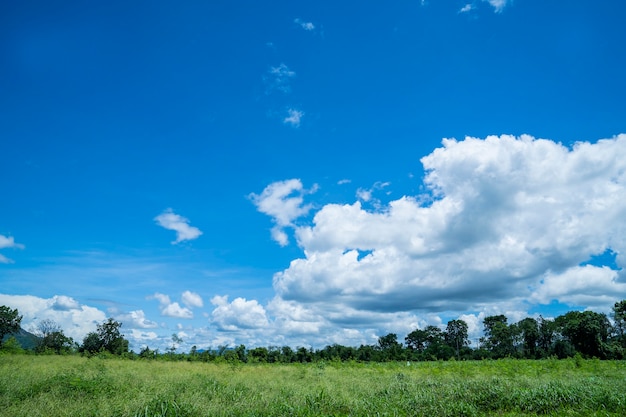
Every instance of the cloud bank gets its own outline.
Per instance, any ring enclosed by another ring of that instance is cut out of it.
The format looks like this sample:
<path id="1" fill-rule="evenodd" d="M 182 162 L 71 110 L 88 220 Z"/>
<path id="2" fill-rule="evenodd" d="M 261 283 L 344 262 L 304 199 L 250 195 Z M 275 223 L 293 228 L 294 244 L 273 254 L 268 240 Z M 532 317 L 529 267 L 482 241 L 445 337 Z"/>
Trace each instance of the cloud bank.
<path id="1" fill-rule="evenodd" d="M 182 291 L 179 302 L 173 302 L 168 295 L 157 292 L 147 298 L 159 301 L 154 314 L 169 319 L 186 319 L 177 330 L 186 334 L 184 348 L 244 344 L 249 347 L 262 345 L 319 346 L 336 343 L 348 345 L 375 344 L 378 337 L 392 331 L 401 336 L 430 324 L 445 327 L 446 320 L 460 318 L 468 323 L 472 339 L 480 335 L 484 316 L 505 313 L 512 323 L 555 303 L 574 309 L 590 309 L 607 312 L 614 302 L 626 298 L 626 198 L 626 134 L 592 142 L 579 142 L 570 147 L 548 140 L 526 136 L 490 136 L 486 138 L 443 139 L 442 146 L 420 159 L 425 171 L 419 194 L 384 201 L 384 195 L 373 204 L 372 191 L 387 191 L 393 184 L 378 182 L 368 189 L 361 189 L 353 203 L 317 205 L 312 204 L 317 185 L 307 189 L 299 178 L 271 183 L 261 193 L 248 196 L 259 212 L 269 215 L 273 223 L 272 236 L 281 246 L 294 239 L 303 254 L 273 275 L 274 296 L 269 301 L 214 295 L 201 319 L 194 318 L 193 309 L 204 308 L 203 298 L 196 291 Z M 27 325 L 46 317 L 56 321 L 77 341 L 107 317 L 104 312 L 85 305 L 70 296 L 58 295 L 51 298 L 0 295 L 0 304 L 18 308 Z M 172 333 L 140 309 L 118 314 L 135 349 L 143 345 L 167 347 Z M 158 326 L 170 335 L 156 335 Z"/>
<path id="2" fill-rule="evenodd" d="M 364 209 L 360 201 L 350 204 L 327 204 L 316 212 L 310 225 L 294 226 L 295 237 L 304 254 L 274 276 L 275 299 L 271 309 L 282 326 L 289 328 L 328 329 L 370 326 L 392 318 L 415 322 L 429 315 L 503 312 L 522 317 L 530 307 L 556 301 L 567 305 L 606 309 L 618 299 L 626 298 L 626 276 L 622 269 L 626 262 L 626 222 L 626 134 L 594 143 L 580 142 L 570 148 L 549 140 L 503 135 L 481 139 L 469 137 L 462 141 L 444 139 L 440 148 L 420 159 L 426 171 L 423 194 L 403 197 L 371 210 Z M 603 254 L 615 254 L 616 270 L 606 264 L 588 264 L 589 259 Z M 290 201 L 287 220 L 307 209 L 300 196 Z M 283 189 L 287 191 L 303 189 L 301 182 L 292 182 L 291 188 L 277 182 L 265 190 Z M 282 197 L 268 200 L 281 207 Z M 264 211 L 276 219 L 277 209 Z"/>

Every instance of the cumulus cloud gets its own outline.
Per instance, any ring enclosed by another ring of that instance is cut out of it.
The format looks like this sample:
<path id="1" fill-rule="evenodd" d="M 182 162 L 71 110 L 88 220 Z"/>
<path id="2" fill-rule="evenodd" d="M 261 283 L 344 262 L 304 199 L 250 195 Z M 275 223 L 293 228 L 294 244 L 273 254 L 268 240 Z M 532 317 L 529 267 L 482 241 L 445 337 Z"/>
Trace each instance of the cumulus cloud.
<path id="1" fill-rule="evenodd" d="M 230 303 L 228 301 L 228 296 L 216 296 L 211 299 L 211 303 L 216 306 L 212 313 L 211 317 L 212 322 L 220 329 L 228 331 L 234 331 L 242 329 L 260 329 L 268 326 L 268 319 L 265 309 L 255 300 L 248 301 L 244 298 L 237 298 Z"/>
<path id="2" fill-rule="evenodd" d="M 189 308 L 183 307 L 177 302 L 171 302 L 170 297 L 164 294 L 156 293 L 146 298 L 151 299 L 155 299 L 159 301 L 161 315 L 167 317 L 189 319 L 193 318 L 193 312 Z M 194 294 L 190 293 L 191 295 L 192 300 Z M 188 301 L 190 298 L 187 298 Z"/>
<path id="3" fill-rule="evenodd" d="M 203 234 L 198 228 L 189 225 L 189 220 L 173 212 L 172 209 L 168 209 L 154 219 L 157 224 L 162 227 L 169 230 L 174 230 L 176 233 L 176 240 L 170 243 L 175 244 L 188 240 L 194 240 Z"/>
<path id="4" fill-rule="evenodd" d="M 24 249 L 24 245 L 15 242 L 14 237 L 7 237 L 3 235 L 0 235 L 0 249 L 10 248 L 19 249 Z M 0 255 L 0 263 L 8 264 L 14 262 L 8 258 L 1 254 Z"/>
<path id="5" fill-rule="evenodd" d="M 44 298 L 28 295 L 12 295 L 0 294 L 0 305 L 5 305 L 13 308 L 17 308 L 19 312 L 23 317 L 21 327 L 34 331 L 42 320 L 47 319 L 52 320 L 60 326 L 66 336 L 71 337 L 76 341 L 80 343 L 86 334 L 97 329 L 95 327 L 106 319 L 106 314 L 99 309 L 78 303 L 70 297 L 66 296 L 55 296 L 51 298 Z"/>
<path id="6" fill-rule="evenodd" d="M 54 296 L 52 299 L 52 309 L 62 311 L 67 311 L 80 308 L 80 304 L 75 300 L 71 297 L 65 296 Z"/>
<path id="7" fill-rule="evenodd" d="M 273 276 L 277 297 L 271 308 L 276 323 L 286 327 L 315 329 L 360 327 L 395 314 L 407 314 L 401 320 L 418 323 L 417 316 L 446 313 L 450 316 L 475 311 L 473 326 L 482 314 L 508 313 L 512 321 L 523 317 L 528 305 L 547 304 L 554 300 L 568 305 L 606 307 L 626 296 L 626 280 L 623 271 L 626 249 L 626 199 L 626 134 L 592 143 L 583 142 L 567 147 L 550 140 L 503 135 L 461 140 L 444 139 L 441 147 L 421 159 L 425 171 L 425 194 L 398 198 L 373 211 L 363 207 L 360 201 L 350 204 L 327 204 L 316 212 L 310 224 L 293 226 L 304 256 L 293 260 L 289 267 Z M 269 207 L 279 208 L 260 210 L 275 217 L 280 213 L 284 196 L 302 187 L 299 181 L 289 185 L 278 183 L 283 190 Z M 615 260 L 618 270 L 606 265 L 585 265 L 588 260 L 607 251 L 618 254 Z M 297 213 L 303 202 L 296 199 L 285 213 Z M 283 216 L 283 223 L 292 223 L 293 214 Z"/>
<path id="8" fill-rule="evenodd" d="M 283 119 L 283 123 L 291 126 L 296 128 L 300 126 L 303 115 L 304 117 L 304 112 L 300 110 L 291 108 L 287 110 L 288 115 Z"/>
<path id="9" fill-rule="evenodd" d="M 157 328 L 158 324 L 155 322 L 147 319 L 143 310 L 135 310 L 125 314 L 123 314 L 118 317 L 123 323 L 125 327 L 136 329 L 144 329 Z"/>
<path id="10" fill-rule="evenodd" d="M 167 317 L 189 319 L 193 318 L 193 312 L 187 308 L 180 306 L 179 302 L 175 302 L 165 306 L 161 310 L 161 314 Z"/>
<path id="11" fill-rule="evenodd" d="M 196 307 L 201 308 L 199 307 L 203 307 L 203 301 L 200 295 L 194 292 L 189 291 L 185 291 L 182 295 L 182 303 L 191 308 Z"/>
<path id="12" fill-rule="evenodd" d="M 312 22 L 308 22 L 301 20 L 303 19 L 296 18 L 294 21 L 294 23 L 298 24 L 301 28 L 307 31 L 311 31 L 315 30 L 315 26 Z"/>
<path id="13" fill-rule="evenodd" d="M 267 186 L 260 195 L 253 193 L 249 195 L 250 200 L 254 203 L 258 211 L 271 217 L 276 225 L 272 230 L 272 238 L 282 246 L 288 245 L 288 238 L 283 228 L 290 226 L 293 227 L 296 219 L 307 214 L 310 210 L 312 206 L 304 204 L 304 195 L 315 192 L 318 186 L 314 186 L 310 191 L 305 189 L 300 179 L 291 179 L 289 180 L 275 182 Z"/>

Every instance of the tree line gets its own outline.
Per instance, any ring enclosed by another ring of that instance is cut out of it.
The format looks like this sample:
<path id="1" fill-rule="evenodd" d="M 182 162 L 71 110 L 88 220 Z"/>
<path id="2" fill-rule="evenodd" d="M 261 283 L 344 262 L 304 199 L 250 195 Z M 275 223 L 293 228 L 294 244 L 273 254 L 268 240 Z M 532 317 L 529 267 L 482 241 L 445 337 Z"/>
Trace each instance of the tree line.
<path id="1" fill-rule="evenodd" d="M 102 354 L 124 356 L 132 358 L 202 361 L 252 362 L 259 363 L 282 363 L 328 361 L 361 361 L 365 362 L 447 360 L 472 360 L 505 358 L 536 359 L 555 357 L 560 359 L 579 355 L 586 358 L 613 359 L 624 359 L 626 355 L 626 300 L 621 300 L 612 307 L 611 321 L 606 314 L 589 311 L 571 311 L 552 319 L 527 317 L 517 323 L 509 323 L 506 315 L 494 315 L 483 318 L 483 334 L 475 348 L 470 346 L 467 323 L 462 320 L 450 320 L 445 329 L 433 325 L 420 329 L 416 329 L 405 336 L 403 344 L 394 332 L 380 337 L 375 345 L 347 346 L 335 344 L 319 349 L 299 347 L 295 350 L 288 346 L 257 347 L 249 349 L 243 344 L 233 348 L 221 346 L 216 349 L 199 350 L 194 345 L 188 353 L 176 353 L 177 345 L 183 342 L 176 334 L 172 335 L 172 346 L 163 353 L 145 346 L 138 354 L 129 350 L 129 343 L 121 333 L 122 323 L 110 318 L 97 326 L 97 330 L 86 335 L 81 344 L 64 335 L 59 325 L 50 320 L 42 320 L 37 327 L 37 340 L 32 352 L 40 354 L 80 354 L 87 355 Z M 17 310 L 6 306 L 0 306 L 0 350 L 13 351 L 22 349 L 14 337 L 2 342 L 6 337 L 19 331 L 22 317 Z"/>

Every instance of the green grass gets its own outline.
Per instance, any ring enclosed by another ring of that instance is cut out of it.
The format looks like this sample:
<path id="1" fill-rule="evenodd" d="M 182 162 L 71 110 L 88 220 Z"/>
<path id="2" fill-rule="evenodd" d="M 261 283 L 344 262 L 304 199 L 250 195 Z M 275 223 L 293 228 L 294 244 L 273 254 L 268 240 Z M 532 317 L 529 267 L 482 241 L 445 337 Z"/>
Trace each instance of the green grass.
<path id="1" fill-rule="evenodd" d="M 626 362 L 582 360 L 450 362 L 368 364 L 344 364 L 332 363 L 280 365 L 238 365 L 191 362 L 140 361 L 58 356 L 0 355 L 0 416 L 288 416 L 407 416 L 527 416 L 540 415 L 563 416 L 626 416 Z"/>

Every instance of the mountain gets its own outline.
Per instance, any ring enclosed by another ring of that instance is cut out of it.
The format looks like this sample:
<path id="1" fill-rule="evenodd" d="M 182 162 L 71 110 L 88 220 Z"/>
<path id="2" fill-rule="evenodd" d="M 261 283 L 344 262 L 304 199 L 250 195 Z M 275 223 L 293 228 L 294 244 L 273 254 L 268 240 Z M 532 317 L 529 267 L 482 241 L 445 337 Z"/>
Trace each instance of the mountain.
<path id="1" fill-rule="evenodd" d="M 23 349 L 30 350 L 34 349 L 37 345 L 40 339 L 41 338 L 27 331 L 22 328 L 18 332 L 9 335 L 5 335 L 2 341 L 3 343 L 11 337 L 15 337 L 20 344 Z"/>

